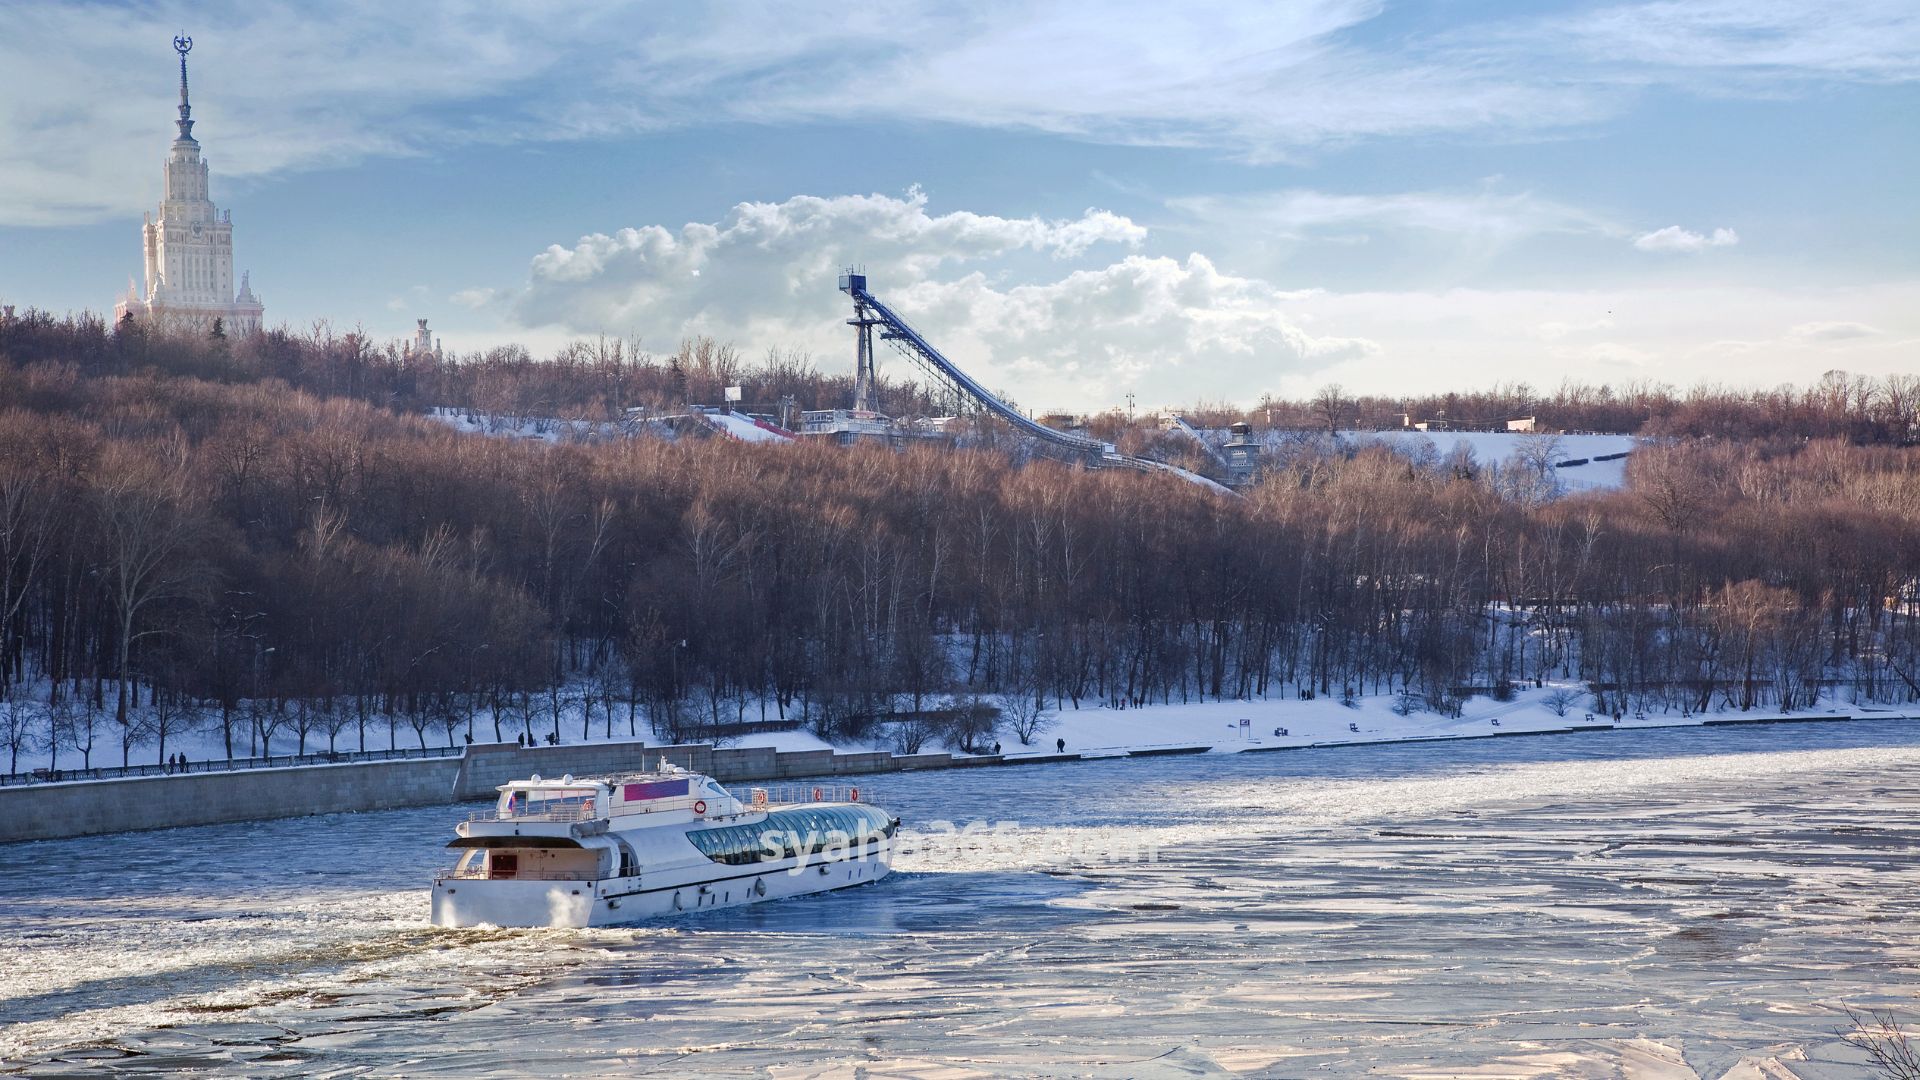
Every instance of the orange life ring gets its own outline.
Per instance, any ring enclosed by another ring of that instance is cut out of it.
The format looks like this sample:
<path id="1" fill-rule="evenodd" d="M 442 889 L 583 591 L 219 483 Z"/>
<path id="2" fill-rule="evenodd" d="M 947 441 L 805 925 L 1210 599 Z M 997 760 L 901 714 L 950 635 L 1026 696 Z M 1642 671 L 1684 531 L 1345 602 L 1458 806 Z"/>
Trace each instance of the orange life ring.
<path id="1" fill-rule="evenodd" d="M 822 801 L 824 792 L 822 787 L 814 787 L 812 790 L 812 801 L 817 802 Z"/>
<path id="2" fill-rule="evenodd" d="M 850 789 L 850 797 L 849 801 L 855 803 L 859 802 L 859 790 L 856 786 Z"/>
<path id="3" fill-rule="evenodd" d="M 693 811 L 698 815 L 704 815 L 707 809 L 707 805 L 704 800 L 697 800 L 693 806 Z"/>

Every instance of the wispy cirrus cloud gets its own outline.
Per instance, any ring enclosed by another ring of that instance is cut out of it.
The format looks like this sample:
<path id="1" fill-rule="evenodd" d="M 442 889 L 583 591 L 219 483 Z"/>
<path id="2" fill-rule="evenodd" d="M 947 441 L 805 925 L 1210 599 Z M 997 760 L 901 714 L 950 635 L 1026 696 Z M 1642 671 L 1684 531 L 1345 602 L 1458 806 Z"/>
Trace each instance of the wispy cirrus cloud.
<path id="1" fill-rule="evenodd" d="M 1364 230 L 1429 232 L 1501 242 L 1549 233 L 1618 235 L 1626 231 L 1601 214 L 1529 193 L 1424 191 L 1369 194 L 1349 194 L 1298 188 L 1256 194 L 1184 196 L 1168 200 L 1169 208 L 1204 221 L 1295 236 Z"/>
<path id="2" fill-rule="evenodd" d="M 1813 343 L 1829 343 L 1846 342 L 1881 337 L 1883 332 L 1870 325 L 1853 321 L 1816 321 L 1794 325 L 1788 332 L 1788 338 L 1795 341 Z"/>
<path id="3" fill-rule="evenodd" d="M 0 224 L 61 224 L 137 212 L 151 187 L 126 181 L 130 170 L 153 170 L 154 145 L 170 132 L 171 58 L 165 45 L 178 27 L 199 31 L 197 114 L 222 177 L 243 179 L 464 144 L 607 138 L 717 122 L 933 121 L 1125 144 L 1200 147 L 1228 157 L 1264 161 L 1358 140 L 1437 135 L 1506 139 L 1567 131 L 1622 112 L 1646 86 L 1671 85 L 1693 93 L 1774 97 L 1830 82 L 1907 82 L 1920 77 L 1920 19 L 1909 4 L 1867 0 L 1837 8 L 1779 2 L 1619 3 L 1544 14 L 1483 15 L 1446 32 L 1383 33 L 1399 12 L 1381 0 L 1318 0 L 1278 6 L 1247 0 L 1199 5 L 1081 0 L 948 6 L 920 0 L 877 0 L 852 20 L 842 4 L 811 0 L 775 5 L 610 3 L 565 9 L 525 1 L 490 5 L 482 14 L 456 0 L 394 6 L 359 0 L 330 4 L 180 0 L 135 8 L 105 3 L 15 3 L 0 51 L 9 91 L 0 101 L 0 139 L 34 149 L 0 174 Z"/>

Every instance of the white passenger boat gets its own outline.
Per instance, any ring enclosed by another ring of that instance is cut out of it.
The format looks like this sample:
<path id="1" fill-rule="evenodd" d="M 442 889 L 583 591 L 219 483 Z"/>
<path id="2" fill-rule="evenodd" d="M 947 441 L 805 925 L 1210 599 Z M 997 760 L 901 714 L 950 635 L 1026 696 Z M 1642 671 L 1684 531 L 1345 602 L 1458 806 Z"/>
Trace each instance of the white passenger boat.
<path id="1" fill-rule="evenodd" d="M 666 915 L 772 900 L 872 882 L 888 874 L 898 819 L 863 802 L 859 788 L 804 784 L 789 793 L 754 787 L 744 802 L 708 777 L 663 762 L 651 773 L 605 779 L 528 779 L 504 784 L 496 809 L 469 815 L 448 847 L 464 853 L 456 866 L 437 875 L 431 892 L 434 925 L 579 927 L 621 924 Z"/>

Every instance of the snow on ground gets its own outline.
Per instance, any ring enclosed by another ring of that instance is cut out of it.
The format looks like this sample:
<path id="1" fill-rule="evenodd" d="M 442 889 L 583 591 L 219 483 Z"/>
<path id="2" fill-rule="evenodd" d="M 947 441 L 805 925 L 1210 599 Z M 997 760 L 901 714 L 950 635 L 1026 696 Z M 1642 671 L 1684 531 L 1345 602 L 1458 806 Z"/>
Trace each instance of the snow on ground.
<path id="1" fill-rule="evenodd" d="M 1196 702 L 1120 710 L 1094 708 L 1051 713 L 1056 725 L 1034 740 L 1033 748 L 1019 747 L 1011 736 L 1001 736 L 1007 753 L 1054 753 L 1056 739 L 1064 740 L 1068 752 L 1093 753 L 1176 746 L 1209 746 L 1216 752 L 1236 752 L 1327 744 L 1385 742 L 1519 734 L 1605 724 L 1622 728 L 1692 726 L 1706 721 L 1780 717 L 1778 711 L 1720 712 L 1690 716 L 1654 713 L 1641 718 L 1630 715 L 1614 726 L 1606 716 L 1588 717 L 1585 697 L 1560 717 L 1544 700 L 1557 689 L 1581 690 L 1577 684 L 1552 685 L 1519 693 L 1512 702 L 1499 702 L 1483 696 L 1468 700 L 1458 719 L 1416 710 L 1403 717 L 1394 712 L 1392 696 L 1363 697 L 1350 708 L 1334 698 Z M 1920 707 L 1855 706 L 1825 701 L 1817 709 L 1790 714 L 1796 718 L 1886 717 L 1920 713 Z M 1239 720 L 1250 720 L 1243 738 Z"/>
<path id="2" fill-rule="evenodd" d="M 515 419 L 490 414 L 476 413 L 454 407 L 435 407 L 427 413 L 427 418 L 443 423 L 461 432 L 493 435 L 497 437 L 558 443 L 564 440 L 580 440 L 606 434 L 612 429 L 609 424 L 550 418 L 533 418 Z"/>
<path id="3" fill-rule="evenodd" d="M 725 413 L 709 410 L 702 415 L 702 419 L 725 435 L 741 441 L 752 442 L 790 442 L 795 439 L 793 435 L 778 428 L 739 413 Z"/>
<path id="4" fill-rule="evenodd" d="M 1920 718 L 1920 705 L 1855 705 L 1824 699 L 1817 708 L 1786 714 L 1768 710 L 1628 716 L 1614 725 L 1607 716 L 1589 716 L 1584 691 L 1576 682 L 1522 691 L 1509 703 L 1478 696 L 1468 701 L 1457 718 L 1421 711 L 1398 715 L 1393 696 L 1361 697 L 1350 707 L 1328 696 L 1309 701 L 1286 698 L 1163 704 L 1117 710 L 1094 704 L 1048 711 L 1045 728 L 1026 746 L 1004 728 L 995 736 L 1006 756 L 1055 754 L 1060 739 L 1068 752 L 1098 757 L 1138 750 L 1203 747 L 1221 753 L 1339 745 L 1514 735 L 1601 724 L 1622 729 L 1693 726 L 1709 721 L 1776 719 Z M 831 743 L 804 727 L 719 739 L 724 747 L 772 747 L 783 752 L 835 749 L 844 753 L 897 750 L 884 724 L 866 740 Z M 563 745 L 637 739 L 664 744 L 640 717 L 630 733 L 624 707 L 617 707 L 611 730 L 596 707 L 589 732 L 584 730 L 577 700 L 564 708 L 560 727 Z M 226 758 L 219 733 L 200 730 L 169 738 L 168 753 L 185 752 L 193 762 Z M 420 739 L 410 727 L 399 724 L 390 743 L 387 724 L 381 719 L 368 727 L 366 749 L 419 747 Z M 94 766 L 119 766 L 121 753 L 110 726 L 102 724 L 92 756 Z M 1580 693 L 1579 702 L 1558 716 L 1545 699 L 1559 689 Z M 494 742 L 494 721 L 484 713 L 472 721 L 475 741 Z M 357 728 L 348 727 L 334 743 L 342 752 L 361 749 Z M 296 739 L 283 730 L 271 744 L 274 755 L 296 753 Z M 49 766 L 45 752 L 21 753 L 20 771 Z M 149 765 L 159 759 L 155 746 L 134 747 L 132 763 Z M 501 739 L 511 742 L 522 729 L 518 719 L 500 724 Z M 60 768 L 79 768 L 80 755 L 64 748 L 57 763 Z M 326 735 L 309 734 L 306 753 L 327 751 Z M 552 729 L 551 718 L 535 718 L 532 733 L 542 740 Z M 246 731 L 236 731 L 235 757 L 250 756 Z M 922 745 L 923 752 L 958 751 L 934 738 Z M 427 745 L 447 746 L 445 731 L 428 731 Z M 738 719 L 758 720 L 757 710 L 749 707 Z M 1244 735 L 1239 720 L 1249 720 Z"/>
<path id="5" fill-rule="evenodd" d="M 1624 486 L 1626 458 L 1595 462 L 1596 457 L 1630 453 L 1639 443 L 1635 436 L 1612 434 L 1558 434 L 1564 460 L 1586 459 L 1588 463 L 1557 469 L 1560 480 L 1571 490 L 1610 490 Z M 1443 458 L 1462 443 L 1472 449 L 1476 461 L 1484 464 L 1507 461 L 1525 440 L 1541 437 L 1523 433 L 1390 431 L 1386 432 L 1346 431 L 1340 437 L 1353 441 L 1376 441 L 1403 451 L 1412 451 L 1422 442 L 1429 443 Z"/>

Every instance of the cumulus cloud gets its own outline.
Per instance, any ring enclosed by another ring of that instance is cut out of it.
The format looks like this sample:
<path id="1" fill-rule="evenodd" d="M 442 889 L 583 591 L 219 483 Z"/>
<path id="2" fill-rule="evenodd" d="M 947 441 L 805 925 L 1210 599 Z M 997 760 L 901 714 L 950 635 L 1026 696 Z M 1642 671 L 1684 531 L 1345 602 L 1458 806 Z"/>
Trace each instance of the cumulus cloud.
<path id="1" fill-rule="evenodd" d="M 1711 248 L 1737 245 L 1739 241 L 1737 233 L 1729 228 L 1715 228 L 1711 234 L 1697 233 L 1675 225 L 1639 235 L 1633 240 L 1633 246 L 1639 250 L 1652 252 L 1695 253 Z"/>
<path id="2" fill-rule="evenodd" d="M 530 282 L 513 307 L 521 323 L 584 333 L 610 332 L 668 341 L 690 334 L 709 333 L 750 349 L 800 345 L 826 355 L 851 351 L 836 280 L 843 265 L 860 264 L 877 292 L 979 379 L 1041 404 L 1092 399 L 1110 404 L 1129 388 L 1171 401 L 1187 399 L 1202 385 L 1223 385 L 1366 355 L 1373 346 L 1364 339 L 1308 332 L 1294 311 L 1305 294 L 1287 293 L 1261 280 L 1224 274 L 1201 254 L 1181 260 L 1123 253 L 1144 241 L 1145 229 L 1125 217 L 1094 209 L 1072 219 L 1010 218 L 966 212 L 931 213 L 923 191 L 904 196 L 795 197 L 778 203 L 740 203 L 719 222 L 632 227 L 549 248 L 534 258 Z M 1005 283 L 1010 261 L 1034 255 L 1093 263 L 1036 281 Z M 1094 257 L 1106 250 L 1123 256 L 1116 262 Z"/>

